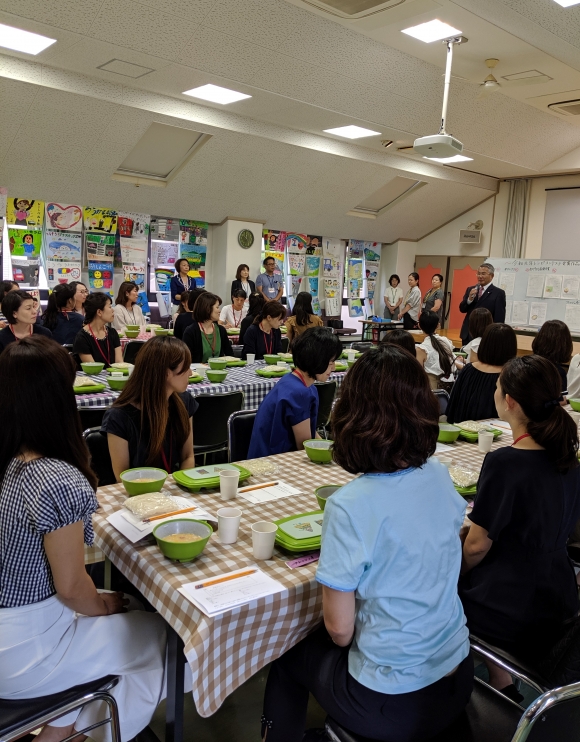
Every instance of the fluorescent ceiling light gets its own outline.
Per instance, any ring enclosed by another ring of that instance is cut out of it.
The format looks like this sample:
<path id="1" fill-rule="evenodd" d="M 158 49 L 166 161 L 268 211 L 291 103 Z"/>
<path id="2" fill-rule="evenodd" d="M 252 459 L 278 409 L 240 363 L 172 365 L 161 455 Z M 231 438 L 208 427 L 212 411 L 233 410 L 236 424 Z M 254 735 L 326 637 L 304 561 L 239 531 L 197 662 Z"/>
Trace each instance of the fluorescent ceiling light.
<path id="1" fill-rule="evenodd" d="M 326 130 L 324 132 L 351 139 L 355 139 L 372 136 L 380 135 L 380 132 L 378 132 L 354 125 L 340 127 Z"/>
<path id="2" fill-rule="evenodd" d="M 460 30 L 454 28 L 448 24 L 436 19 L 425 23 L 402 30 L 402 32 L 426 43 L 428 43 L 463 34 Z"/>
<path id="3" fill-rule="evenodd" d="M 555 2 L 556 2 L 563 7 L 570 7 L 572 6 L 580 3 L 580 0 L 555 0 Z"/>
<path id="4" fill-rule="evenodd" d="M 446 164 L 462 162 L 469 161 L 473 161 L 473 158 L 458 154 L 454 156 L 445 158 L 438 158 L 426 157 L 422 158 L 428 160 Z"/>
<path id="5" fill-rule="evenodd" d="M 51 45 L 56 42 L 56 40 L 34 33 L 21 29 L 0 24 L 0 47 L 2 47 L 29 54 L 36 55 Z"/>
<path id="6" fill-rule="evenodd" d="M 219 86 L 211 84 L 207 84 L 187 91 L 185 90 L 183 94 L 220 104 L 224 105 L 252 97 L 252 96 Z"/>

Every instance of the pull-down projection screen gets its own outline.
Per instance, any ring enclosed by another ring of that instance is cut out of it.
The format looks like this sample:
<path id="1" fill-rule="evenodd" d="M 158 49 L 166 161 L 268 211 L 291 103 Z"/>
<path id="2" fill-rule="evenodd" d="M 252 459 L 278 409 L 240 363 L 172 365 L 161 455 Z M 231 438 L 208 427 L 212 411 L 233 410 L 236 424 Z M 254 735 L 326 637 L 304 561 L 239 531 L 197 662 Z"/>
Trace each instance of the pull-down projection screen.
<path id="1" fill-rule="evenodd" d="M 580 260 L 580 188 L 565 188 L 563 189 L 546 190 L 546 203 L 541 258 L 551 260 Z"/>

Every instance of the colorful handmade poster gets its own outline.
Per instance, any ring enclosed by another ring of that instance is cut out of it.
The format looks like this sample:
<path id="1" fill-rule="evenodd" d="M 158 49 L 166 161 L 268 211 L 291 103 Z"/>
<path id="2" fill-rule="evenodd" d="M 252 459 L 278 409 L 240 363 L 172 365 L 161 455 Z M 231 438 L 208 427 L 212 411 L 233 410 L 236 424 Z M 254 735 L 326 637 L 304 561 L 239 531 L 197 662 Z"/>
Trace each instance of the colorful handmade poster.
<path id="1" fill-rule="evenodd" d="M 147 257 L 147 241 L 142 239 L 121 237 L 120 238 L 120 246 L 122 262 L 123 264 L 130 263 L 138 263 L 145 264 Z"/>
<path id="2" fill-rule="evenodd" d="M 309 255 L 313 255 L 320 256 L 322 253 L 322 236 L 315 236 L 307 235 L 306 253 Z"/>
<path id="3" fill-rule="evenodd" d="M 207 245 L 208 223 L 191 220 L 180 220 L 180 242 L 186 244 Z"/>
<path id="4" fill-rule="evenodd" d="M 318 297 L 313 297 L 312 302 L 313 313 L 319 316 L 322 314 L 322 311 L 320 303 Z"/>
<path id="5" fill-rule="evenodd" d="M 123 237 L 131 237 L 147 239 L 149 234 L 151 217 L 145 214 L 120 211 L 117 217 L 117 226 L 119 234 Z"/>
<path id="6" fill-rule="evenodd" d="M 303 275 L 304 271 L 305 261 L 305 255 L 293 254 L 289 254 L 288 257 L 289 261 L 290 275 L 295 276 L 299 276 Z"/>
<path id="7" fill-rule="evenodd" d="M 290 254 L 306 254 L 306 249 L 308 245 L 308 236 L 303 234 L 291 233 L 277 233 L 264 231 L 265 239 L 264 241 L 265 249 L 269 249 L 271 247 L 271 243 L 266 240 L 267 235 L 281 234 L 285 234 L 285 241 L 286 251 Z"/>
<path id="8" fill-rule="evenodd" d="M 52 288 L 58 284 L 63 283 L 68 283 L 81 280 L 81 262 L 65 262 L 48 260 L 46 264 L 48 286 Z"/>
<path id="9" fill-rule="evenodd" d="M 286 232 L 274 230 L 265 230 L 263 232 L 263 250 L 272 250 L 278 252 L 284 252 L 286 246 L 287 234 Z"/>
<path id="10" fill-rule="evenodd" d="M 292 276 L 291 279 L 291 292 L 293 297 L 297 296 L 301 289 L 301 283 L 302 279 L 300 277 Z"/>
<path id="11" fill-rule="evenodd" d="M 144 279 L 145 275 L 145 264 L 123 264 L 123 273 L 125 281 L 131 281 L 137 284 L 140 289 L 144 288 L 145 283 Z"/>
<path id="12" fill-rule="evenodd" d="M 139 292 L 138 296 L 137 303 L 142 310 L 143 314 L 150 314 L 150 308 L 148 302 L 147 294 L 145 290 Z"/>
<path id="13" fill-rule="evenodd" d="M 275 262 L 274 274 L 284 276 L 284 253 L 270 250 L 266 248 L 265 258 L 274 258 Z"/>
<path id="14" fill-rule="evenodd" d="M 364 242 L 364 255 L 365 261 L 371 261 L 376 262 L 380 261 L 381 257 L 381 250 L 382 244 L 378 243 Z"/>
<path id="15" fill-rule="evenodd" d="M 113 210 L 100 208 L 84 207 L 84 226 L 86 231 L 108 234 L 115 234 L 117 230 L 117 212 Z"/>
<path id="16" fill-rule="evenodd" d="M 179 241 L 180 223 L 178 219 L 163 217 L 152 217 L 150 229 L 152 238 L 158 240 Z"/>
<path id="17" fill-rule="evenodd" d="M 54 202 L 47 202 L 45 207 L 46 213 L 46 223 L 47 227 L 64 231 L 72 231 L 81 232 L 83 224 L 83 207 L 78 205 L 68 204 L 61 204 Z"/>
<path id="18" fill-rule="evenodd" d="M 349 240 L 348 245 L 348 257 L 353 258 L 362 259 L 364 255 L 364 251 L 365 243 L 359 240 Z"/>
<path id="19" fill-rule="evenodd" d="M 362 280 L 358 279 L 348 279 L 348 297 L 351 299 L 360 298 L 360 293 L 362 286 Z"/>
<path id="20" fill-rule="evenodd" d="M 348 259 L 348 275 L 349 279 L 362 280 L 362 260 L 358 259 Z"/>
<path id="21" fill-rule="evenodd" d="M 38 258 L 40 254 L 42 239 L 42 234 L 41 230 L 23 229 L 8 227 L 10 251 L 13 256 L 18 256 L 30 258 Z"/>
<path id="22" fill-rule="evenodd" d="M 26 257 L 16 257 L 12 256 L 12 264 L 13 280 L 21 284 L 29 286 L 38 286 L 39 282 L 39 259 L 29 259 Z"/>
<path id="23" fill-rule="evenodd" d="M 10 196 L 7 200 L 6 215 L 8 224 L 27 227 L 42 227 L 44 220 L 44 202 L 31 199 Z"/>
<path id="24" fill-rule="evenodd" d="M 165 292 L 170 291 L 170 280 L 174 274 L 174 270 L 163 268 L 155 268 L 155 276 L 157 291 Z"/>
<path id="25" fill-rule="evenodd" d="M 305 287 L 301 290 L 307 291 L 314 296 L 318 296 L 318 286 L 319 282 L 318 278 L 309 277 L 305 277 L 304 280 Z"/>
<path id="26" fill-rule="evenodd" d="M 61 231 L 60 230 L 46 229 L 44 233 L 44 253 L 47 261 L 81 261 L 82 237 L 80 233 Z"/>
<path id="27" fill-rule="evenodd" d="M 7 202 L 8 196 L 8 191 L 6 187 L 0 187 L 0 219 L 4 219 L 6 215 Z"/>
<path id="28" fill-rule="evenodd" d="M 180 244 L 180 257 L 187 259 L 194 270 L 199 270 L 200 268 L 205 266 L 207 249 L 206 245 L 194 244 Z"/>
<path id="29" fill-rule="evenodd" d="M 89 288 L 99 291 L 111 291 L 113 284 L 113 276 L 114 274 L 112 264 L 111 262 L 101 262 L 94 260 L 89 260 L 88 263 Z"/>
<path id="30" fill-rule="evenodd" d="M 95 261 L 108 261 L 112 262 L 114 258 L 115 248 L 115 235 L 93 234 L 86 234 L 85 236 L 87 259 Z"/>
<path id="31" fill-rule="evenodd" d="M 306 275 L 313 277 L 318 277 L 320 270 L 320 257 L 311 255 L 306 255 L 305 261 L 306 269 Z"/>
<path id="32" fill-rule="evenodd" d="M 179 256 L 179 243 L 175 242 L 152 240 L 151 244 L 152 248 L 152 264 L 155 266 L 161 266 L 174 265 Z"/>
<path id="33" fill-rule="evenodd" d="M 324 294 L 325 298 L 330 298 L 339 297 L 341 292 L 342 282 L 337 279 L 333 279 L 325 278 L 324 283 Z"/>
<path id="34" fill-rule="evenodd" d="M 323 269 L 323 276 L 331 278 L 340 278 L 342 274 L 341 267 L 341 262 L 333 257 L 322 257 Z"/>
<path id="35" fill-rule="evenodd" d="M 374 297 L 375 289 L 376 285 L 376 281 L 374 280 L 367 280 L 367 298 L 371 301 Z"/>
<path id="36" fill-rule="evenodd" d="M 332 238 L 322 237 L 322 253 L 324 257 L 331 257 L 339 261 L 342 261 L 344 254 L 344 245 L 343 241 L 337 238 Z"/>
<path id="37" fill-rule="evenodd" d="M 349 299 L 348 302 L 349 312 L 349 316 L 352 317 L 364 318 L 364 310 L 360 299 Z"/>

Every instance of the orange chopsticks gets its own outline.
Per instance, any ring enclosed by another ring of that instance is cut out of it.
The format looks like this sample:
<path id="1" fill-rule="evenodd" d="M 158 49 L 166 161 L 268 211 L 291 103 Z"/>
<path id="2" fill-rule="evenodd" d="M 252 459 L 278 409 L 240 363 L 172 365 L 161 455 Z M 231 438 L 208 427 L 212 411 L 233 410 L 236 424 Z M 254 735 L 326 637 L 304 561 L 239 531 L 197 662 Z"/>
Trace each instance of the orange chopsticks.
<path id="1" fill-rule="evenodd" d="M 277 485 L 279 484 L 278 480 L 273 482 L 270 482 L 249 486 L 238 490 L 238 494 L 248 492 L 259 489 Z"/>
<path id="2" fill-rule="evenodd" d="M 230 575 L 219 578 L 203 583 L 196 585 L 194 589 L 199 589 L 235 579 L 255 573 L 258 570 L 252 569 L 232 575 Z"/>
<path id="3" fill-rule="evenodd" d="M 142 522 L 146 523 L 165 518 L 177 515 L 184 513 L 190 512 L 196 509 L 196 505 L 188 508 L 159 515 L 155 515 L 145 519 L 144 518 Z"/>

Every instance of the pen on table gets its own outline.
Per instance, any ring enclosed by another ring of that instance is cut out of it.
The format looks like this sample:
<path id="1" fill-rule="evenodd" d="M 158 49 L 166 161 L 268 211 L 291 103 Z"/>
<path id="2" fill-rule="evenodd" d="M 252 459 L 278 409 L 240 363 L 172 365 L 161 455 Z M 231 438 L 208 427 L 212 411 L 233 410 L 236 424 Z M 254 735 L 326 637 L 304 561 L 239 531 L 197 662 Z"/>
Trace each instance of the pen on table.
<path id="1" fill-rule="evenodd" d="M 185 509 L 178 510 L 163 514 L 157 515 L 152 516 L 148 518 L 144 518 L 142 522 L 147 523 L 152 521 L 170 517 L 184 513 L 190 512 L 196 509 L 196 505 Z"/>
<path id="2" fill-rule="evenodd" d="M 230 575 L 219 578 L 203 583 L 201 583 L 195 586 L 195 589 L 198 589 L 211 586 L 217 584 L 255 573 L 258 570 L 252 569 L 232 575 Z"/>
<path id="3" fill-rule="evenodd" d="M 263 483 L 242 488 L 238 490 L 238 494 L 240 493 L 244 493 L 259 489 L 277 485 L 280 483 L 277 481 Z"/>

